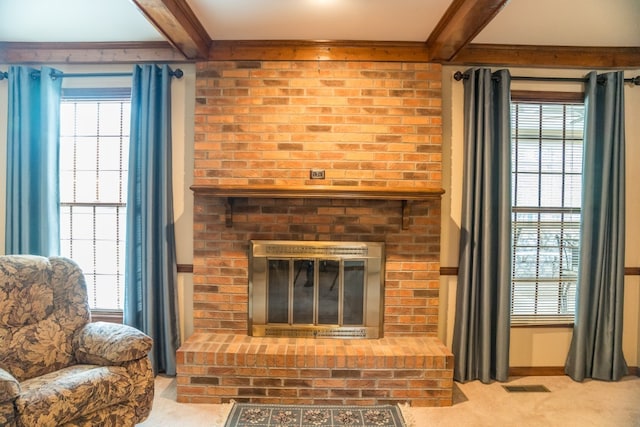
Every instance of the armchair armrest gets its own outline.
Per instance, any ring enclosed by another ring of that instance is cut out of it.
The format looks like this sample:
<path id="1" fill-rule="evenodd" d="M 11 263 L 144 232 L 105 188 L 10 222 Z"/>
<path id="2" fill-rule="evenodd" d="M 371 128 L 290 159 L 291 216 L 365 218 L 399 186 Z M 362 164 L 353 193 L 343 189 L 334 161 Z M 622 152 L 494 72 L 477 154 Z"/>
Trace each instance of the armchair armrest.
<path id="1" fill-rule="evenodd" d="M 18 381 L 8 372 L 0 367 L 0 403 L 8 402 L 13 400 L 20 395 L 20 386 Z"/>
<path id="2" fill-rule="evenodd" d="M 103 365 L 119 365 L 131 361 L 140 359 L 148 355 L 152 345 L 152 339 L 141 331 L 126 325 L 103 322 L 94 322 L 86 325 L 74 338 L 75 355 L 78 363 L 83 363 Z"/>

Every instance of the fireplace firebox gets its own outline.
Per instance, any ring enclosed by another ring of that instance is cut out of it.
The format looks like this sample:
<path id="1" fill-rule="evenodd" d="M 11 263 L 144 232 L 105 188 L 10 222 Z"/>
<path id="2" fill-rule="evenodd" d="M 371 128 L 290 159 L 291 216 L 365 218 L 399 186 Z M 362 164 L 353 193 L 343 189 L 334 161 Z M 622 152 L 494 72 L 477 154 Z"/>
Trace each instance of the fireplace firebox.
<path id="1" fill-rule="evenodd" d="M 249 263 L 249 335 L 256 336 L 337 338 L 382 338 L 382 330 L 384 283 L 384 242 L 339 242 L 259 240 L 252 240 L 250 244 Z"/>

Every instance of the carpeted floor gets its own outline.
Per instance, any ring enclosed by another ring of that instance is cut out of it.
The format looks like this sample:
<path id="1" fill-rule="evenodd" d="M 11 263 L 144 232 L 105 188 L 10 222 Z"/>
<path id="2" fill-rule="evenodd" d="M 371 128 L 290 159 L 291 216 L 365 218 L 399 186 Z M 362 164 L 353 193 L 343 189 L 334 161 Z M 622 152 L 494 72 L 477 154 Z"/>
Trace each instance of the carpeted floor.
<path id="1" fill-rule="evenodd" d="M 264 405 L 236 403 L 231 411 L 225 427 L 274 427 L 293 426 L 336 427 L 406 427 L 398 406 L 384 405 L 369 407 L 347 406 L 324 406 L 316 405 L 312 406 L 294 405 Z"/>
<path id="2" fill-rule="evenodd" d="M 464 384 L 454 384 L 454 406 L 439 408 L 411 408 L 401 404 L 400 409 L 408 427 L 614 427 L 640 427 L 640 377 L 629 376 L 618 382 L 588 381 L 578 383 L 565 376 L 548 377 L 533 377 L 511 378 L 507 385 L 543 385 L 550 391 L 542 393 L 510 393 L 505 390 L 502 383 L 484 384 L 477 381 Z M 175 379 L 159 376 L 156 380 L 156 392 L 153 409 L 149 418 L 139 427 L 223 427 L 234 405 L 182 404 L 176 402 L 176 392 Z"/>

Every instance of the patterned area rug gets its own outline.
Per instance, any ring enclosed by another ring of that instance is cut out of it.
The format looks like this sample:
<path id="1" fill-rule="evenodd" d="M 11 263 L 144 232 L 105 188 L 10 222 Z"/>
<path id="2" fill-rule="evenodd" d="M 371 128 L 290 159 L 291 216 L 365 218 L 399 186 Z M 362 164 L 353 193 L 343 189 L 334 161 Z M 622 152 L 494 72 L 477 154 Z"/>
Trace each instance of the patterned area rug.
<path id="1" fill-rule="evenodd" d="M 323 406 L 311 405 L 276 405 L 235 403 L 229 414 L 225 427 L 341 427 L 406 427 L 402 414 L 398 406 L 387 405 L 367 406 Z"/>

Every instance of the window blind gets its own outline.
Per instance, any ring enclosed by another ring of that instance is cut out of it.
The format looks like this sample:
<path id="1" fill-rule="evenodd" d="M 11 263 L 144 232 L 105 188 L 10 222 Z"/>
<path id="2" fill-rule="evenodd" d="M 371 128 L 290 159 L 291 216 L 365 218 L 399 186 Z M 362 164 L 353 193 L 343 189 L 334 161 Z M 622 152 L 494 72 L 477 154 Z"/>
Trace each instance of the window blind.
<path id="1" fill-rule="evenodd" d="M 124 255 L 125 245 L 130 99 L 124 89 L 86 90 L 77 89 L 64 92 L 61 104 L 60 149 L 60 182 L 61 248 L 63 255 L 73 259 L 79 264 L 85 276 L 91 309 L 122 310 L 124 294 Z"/>
<path id="2" fill-rule="evenodd" d="M 577 277 L 579 261 L 581 206 L 584 109 L 583 104 L 557 103 L 513 102 L 511 111 L 512 131 L 512 292 L 511 316 L 513 324 L 527 324 L 572 323 L 574 318 Z"/>

